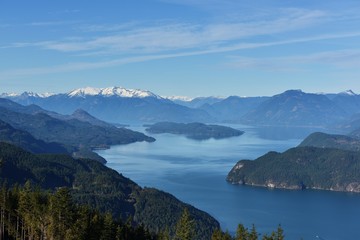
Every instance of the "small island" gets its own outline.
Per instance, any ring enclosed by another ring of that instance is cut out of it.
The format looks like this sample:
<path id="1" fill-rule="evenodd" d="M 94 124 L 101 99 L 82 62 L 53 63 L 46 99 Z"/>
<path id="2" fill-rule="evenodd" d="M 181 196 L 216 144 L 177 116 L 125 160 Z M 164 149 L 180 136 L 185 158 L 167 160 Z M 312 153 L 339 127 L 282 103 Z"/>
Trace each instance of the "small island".
<path id="1" fill-rule="evenodd" d="M 270 152 L 262 156 L 255 160 L 241 160 L 232 168 L 227 177 L 227 181 L 234 184 L 257 186 L 272 188 L 295 189 L 317 189 L 334 191 L 353 192 L 360 193 L 360 163 L 359 140 L 347 136 L 337 135 L 331 135 L 323 133 L 314 133 L 307 138 L 297 147 L 288 150 L 283 153 Z"/>
<path id="2" fill-rule="evenodd" d="M 201 123 L 196 122 L 192 123 L 184 123 L 164 122 L 160 122 L 152 125 L 146 125 L 146 131 L 150 133 L 156 134 L 165 133 L 185 135 L 187 137 L 191 139 L 200 140 L 204 140 L 212 138 L 216 139 L 220 139 L 238 136 L 242 135 L 245 132 L 233 128 L 224 126 L 216 125 L 208 125 Z"/>

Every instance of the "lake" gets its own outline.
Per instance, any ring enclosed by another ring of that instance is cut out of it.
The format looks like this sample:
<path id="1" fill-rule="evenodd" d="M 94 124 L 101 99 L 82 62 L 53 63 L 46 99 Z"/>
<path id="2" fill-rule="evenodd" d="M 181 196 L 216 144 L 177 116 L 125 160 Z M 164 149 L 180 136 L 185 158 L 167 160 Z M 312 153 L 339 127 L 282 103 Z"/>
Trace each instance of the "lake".
<path id="1" fill-rule="evenodd" d="M 158 140 L 153 143 L 140 142 L 127 145 L 114 146 L 107 150 L 96 151 L 102 156 L 108 160 L 107 166 L 118 171 L 144 187 L 155 187 L 173 194 L 179 199 L 209 213 L 219 221 L 223 230 L 228 229 L 231 233 L 235 232 L 238 222 L 249 228 L 254 224 L 260 233 L 269 233 L 281 224 L 285 232 L 286 239 L 316 239 L 335 240 L 360 239 L 360 194 L 308 190 L 302 191 L 269 189 L 257 187 L 238 186 L 227 183 L 225 179 L 227 174 L 239 159 L 254 159 L 270 151 L 284 151 L 299 144 L 304 137 L 313 130 L 307 129 L 285 129 L 285 134 L 281 134 L 281 130 L 261 129 L 246 126 L 230 125 L 246 132 L 242 136 L 219 140 L 212 139 L 203 141 L 192 140 L 179 135 L 163 134 L 149 135 L 154 137 Z M 130 128 L 145 133 L 144 127 L 136 126 Z M 276 137 L 271 139 L 272 134 Z"/>

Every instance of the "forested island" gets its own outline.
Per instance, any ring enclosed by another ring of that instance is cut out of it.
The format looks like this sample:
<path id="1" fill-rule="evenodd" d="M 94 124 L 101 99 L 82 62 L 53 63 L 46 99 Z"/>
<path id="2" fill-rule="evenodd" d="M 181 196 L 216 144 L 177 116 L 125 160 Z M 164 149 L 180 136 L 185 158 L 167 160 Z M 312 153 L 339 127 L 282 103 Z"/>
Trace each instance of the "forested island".
<path id="1" fill-rule="evenodd" d="M 360 163 L 359 140 L 347 136 L 337 135 L 332 135 L 321 133 L 314 133 L 307 138 L 297 147 L 288 150 L 283 153 L 270 152 L 255 160 L 242 160 L 237 163 L 229 173 L 226 180 L 235 184 L 241 184 L 274 188 L 297 189 L 319 189 L 335 191 L 360 192 Z"/>
<path id="2" fill-rule="evenodd" d="M 175 134 L 184 135 L 189 138 L 199 140 L 204 140 L 212 138 L 216 139 L 220 139 L 238 136 L 242 135 L 245 132 L 233 128 L 224 126 L 216 125 L 209 125 L 201 123 L 196 122 L 192 123 L 184 123 L 164 122 L 160 122 L 152 125 L 146 125 L 146 131 L 153 134 L 168 133 Z"/>

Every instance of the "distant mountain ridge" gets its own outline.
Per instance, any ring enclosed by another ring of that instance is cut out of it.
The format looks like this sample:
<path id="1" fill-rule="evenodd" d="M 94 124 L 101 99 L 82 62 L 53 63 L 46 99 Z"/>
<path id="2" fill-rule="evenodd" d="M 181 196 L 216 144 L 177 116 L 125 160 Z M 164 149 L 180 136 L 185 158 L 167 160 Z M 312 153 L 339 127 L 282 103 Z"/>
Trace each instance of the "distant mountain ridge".
<path id="1" fill-rule="evenodd" d="M 152 97 L 156 98 L 161 99 L 161 97 L 149 91 L 142 90 L 138 89 L 128 89 L 121 87 L 96 88 L 88 87 L 84 87 L 86 88 L 82 88 L 76 89 L 68 93 L 67 95 L 71 97 L 85 97 L 90 95 L 91 96 L 116 96 L 120 97 L 137 98 L 141 98 Z"/>
<path id="2" fill-rule="evenodd" d="M 238 123 L 262 126 L 275 126 L 330 127 L 337 126 L 346 129 L 345 123 L 350 121 L 352 116 L 360 113 L 360 95 L 348 90 L 337 94 L 315 93 L 306 93 L 299 90 L 289 90 L 271 97 L 245 97 L 231 96 L 225 99 L 216 97 L 199 97 L 194 99 L 182 97 L 171 97 L 170 100 L 149 91 L 137 89 L 128 89 L 120 87 L 98 88 L 85 87 L 73 90 L 67 93 L 57 94 L 37 94 L 33 93 L 13 94 L 2 94 L 2 96 L 25 105 L 35 104 L 49 110 L 69 115 L 78 109 L 82 109 L 99 119 L 115 123 L 131 123 L 180 122 L 184 123 L 197 122 L 211 123 L 218 122 Z"/>
<path id="3" fill-rule="evenodd" d="M 197 109 L 193 109 L 173 103 L 172 101 L 163 98 L 149 91 L 128 89 L 119 87 L 101 88 L 89 88 L 84 88 L 76 89 L 68 93 L 62 94 L 55 94 L 48 97 L 38 97 L 32 94 L 28 96 L 22 95 L 17 96 L 1 94 L 18 103 L 26 105 L 35 104 L 45 109 L 67 115 L 71 114 L 78 109 L 82 109 L 99 119 L 109 122 L 116 123 L 143 122 L 172 121 L 190 122 L 193 121 L 211 121 L 212 117 L 205 111 Z"/>
<path id="4" fill-rule="evenodd" d="M 257 125 L 290 126 L 328 126 L 345 120 L 350 114 L 346 112 L 343 108 L 322 94 L 305 93 L 300 90 L 289 90 L 285 92 L 274 96 L 263 102 L 256 108 L 247 113 L 242 119 L 244 123 Z"/>

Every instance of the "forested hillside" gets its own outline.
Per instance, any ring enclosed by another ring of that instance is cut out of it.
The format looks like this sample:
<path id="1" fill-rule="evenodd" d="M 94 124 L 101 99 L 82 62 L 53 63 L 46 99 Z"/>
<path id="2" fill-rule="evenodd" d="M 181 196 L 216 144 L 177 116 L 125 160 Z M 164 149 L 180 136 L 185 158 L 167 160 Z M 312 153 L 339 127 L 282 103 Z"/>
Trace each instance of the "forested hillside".
<path id="1" fill-rule="evenodd" d="M 255 160 L 242 160 L 237 163 L 230 172 L 227 177 L 227 181 L 236 184 L 242 184 L 260 186 L 275 188 L 298 189 L 320 189 L 337 191 L 360 192 L 360 153 L 352 151 L 330 148 L 302 147 L 297 147 L 288 150 L 283 153 L 270 152 Z"/>
<path id="2" fill-rule="evenodd" d="M 213 231 L 219 227 L 219 223 L 208 214 L 180 201 L 171 195 L 155 189 L 143 189 L 131 180 L 95 161 L 83 159 L 76 160 L 66 155 L 57 155 L 49 154 L 35 155 L 12 145 L 0 142 L 0 183 L 7 183 L 9 187 L 22 186 L 29 182 L 34 186 L 38 186 L 41 190 L 53 192 L 57 189 L 62 188 L 68 188 L 75 204 L 86 205 L 92 208 L 97 209 L 102 213 L 110 212 L 115 219 L 120 219 L 125 222 L 130 216 L 137 226 L 141 225 L 153 232 L 159 232 L 168 229 L 171 234 L 175 233 L 176 224 L 185 208 L 189 210 L 191 216 L 195 221 L 195 233 L 196 239 L 209 239 Z"/>

